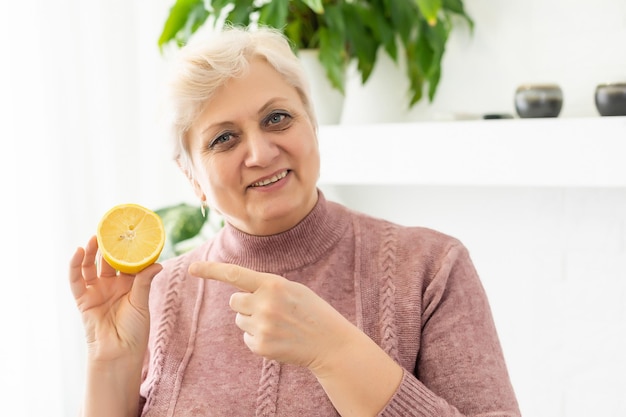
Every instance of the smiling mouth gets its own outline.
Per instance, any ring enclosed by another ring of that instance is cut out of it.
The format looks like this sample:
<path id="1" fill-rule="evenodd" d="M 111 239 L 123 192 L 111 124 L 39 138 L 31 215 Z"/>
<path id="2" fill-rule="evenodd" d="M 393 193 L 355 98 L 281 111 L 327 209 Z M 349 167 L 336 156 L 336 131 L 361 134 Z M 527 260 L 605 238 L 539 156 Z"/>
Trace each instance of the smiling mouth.
<path id="1" fill-rule="evenodd" d="M 262 181 L 257 182 L 251 185 L 250 187 L 261 187 L 269 185 L 274 183 L 286 177 L 290 170 L 286 170 L 282 172 Z"/>

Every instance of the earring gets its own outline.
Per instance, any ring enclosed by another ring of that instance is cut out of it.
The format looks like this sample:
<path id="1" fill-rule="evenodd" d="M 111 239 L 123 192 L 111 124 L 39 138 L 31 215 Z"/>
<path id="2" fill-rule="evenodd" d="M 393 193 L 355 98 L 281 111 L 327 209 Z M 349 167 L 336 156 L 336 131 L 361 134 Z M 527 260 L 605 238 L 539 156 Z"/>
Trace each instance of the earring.
<path id="1" fill-rule="evenodd" d="M 201 200 L 200 208 L 201 212 L 203 218 L 206 218 L 206 212 L 205 208 L 207 207 L 207 203 L 206 200 Z"/>

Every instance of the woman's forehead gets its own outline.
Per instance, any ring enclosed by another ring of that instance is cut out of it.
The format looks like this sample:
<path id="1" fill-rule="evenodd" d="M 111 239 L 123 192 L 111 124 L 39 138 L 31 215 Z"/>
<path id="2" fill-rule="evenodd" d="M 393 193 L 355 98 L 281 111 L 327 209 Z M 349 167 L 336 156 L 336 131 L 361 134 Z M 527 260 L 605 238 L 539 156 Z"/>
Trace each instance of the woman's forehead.
<path id="1" fill-rule="evenodd" d="M 266 61 L 251 61 L 249 71 L 242 76 L 230 78 L 214 91 L 204 104 L 200 117 L 210 118 L 214 120 L 227 119 L 237 114 L 259 115 L 274 105 L 291 106 L 302 105 L 302 100 L 295 87 L 288 83 L 282 75 Z"/>

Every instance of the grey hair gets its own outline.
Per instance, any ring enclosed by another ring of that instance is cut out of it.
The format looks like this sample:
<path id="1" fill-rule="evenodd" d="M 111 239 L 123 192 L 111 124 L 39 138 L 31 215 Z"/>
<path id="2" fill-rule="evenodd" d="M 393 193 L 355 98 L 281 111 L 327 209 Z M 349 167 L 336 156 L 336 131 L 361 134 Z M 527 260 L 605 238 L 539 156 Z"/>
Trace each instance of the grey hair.
<path id="1" fill-rule="evenodd" d="M 279 73 L 283 76 L 286 82 L 295 88 L 301 99 L 313 126 L 317 129 L 317 122 L 310 96 L 310 87 L 301 62 L 291 48 L 289 41 L 282 33 L 275 29 L 264 27 L 253 28 L 228 26 L 218 32 L 211 32 L 195 37 L 178 52 L 169 86 L 168 102 L 171 132 L 174 140 L 173 156 L 182 168 L 190 173 L 192 172 L 187 135 L 193 123 L 218 88 L 231 78 L 244 75 L 249 67 L 249 63 L 252 58 L 263 58 Z"/>

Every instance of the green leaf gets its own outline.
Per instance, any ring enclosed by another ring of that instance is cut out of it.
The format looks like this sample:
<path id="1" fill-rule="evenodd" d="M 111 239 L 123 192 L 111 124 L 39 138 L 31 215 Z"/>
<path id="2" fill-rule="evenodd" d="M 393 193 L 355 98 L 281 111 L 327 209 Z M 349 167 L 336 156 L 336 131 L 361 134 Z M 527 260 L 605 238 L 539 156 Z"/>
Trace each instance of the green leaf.
<path id="1" fill-rule="evenodd" d="M 443 0 L 443 10 L 447 10 L 464 18 L 468 24 L 472 32 L 474 27 L 474 22 L 472 18 L 466 13 L 462 0 Z"/>
<path id="2" fill-rule="evenodd" d="M 428 94 L 429 102 L 433 101 L 438 87 L 441 75 L 441 61 L 437 62 L 434 62 L 431 68 L 431 74 L 428 80 L 429 86 L 429 90 Z"/>
<path id="3" fill-rule="evenodd" d="M 296 49 L 304 48 L 315 49 L 319 48 L 319 37 L 318 28 L 325 25 L 324 21 L 326 17 L 325 14 L 317 14 L 308 6 L 300 0 L 289 2 L 287 17 L 287 24 L 284 32 L 293 43 Z"/>
<path id="4" fill-rule="evenodd" d="M 205 24 L 205 22 L 210 14 L 204 7 L 203 5 L 196 5 L 191 11 L 184 33 L 184 41 L 186 42 L 191 35 L 196 32 L 199 28 Z"/>
<path id="5" fill-rule="evenodd" d="M 432 102 L 434 98 L 441 76 L 441 64 L 445 50 L 445 46 L 447 42 L 451 28 L 450 24 L 445 20 L 439 20 L 434 27 L 429 27 L 427 33 L 427 37 L 430 45 L 434 53 L 431 64 L 426 75 L 429 85 L 429 101 Z"/>
<path id="6" fill-rule="evenodd" d="M 299 20 L 294 20 L 296 21 L 287 22 L 285 27 L 283 31 L 287 38 L 291 40 L 293 46 L 296 51 L 301 48 L 308 47 L 302 43 L 302 22 Z"/>
<path id="7" fill-rule="evenodd" d="M 319 32 L 320 45 L 319 50 L 319 59 L 325 69 L 328 78 L 332 86 L 343 94 L 345 93 L 344 88 L 346 63 L 342 41 L 342 37 L 324 27 L 320 27 Z"/>
<path id="8" fill-rule="evenodd" d="M 256 9 L 253 6 L 253 0 L 243 0 L 235 3 L 234 7 L 226 17 L 226 21 L 230 23 L 235 26 L 248 26 L 251 21 L 251 16 Z"/>
<path id="9" fill-rule="evenodd" d="M 449 36 L 451 30 L 451 26 L 449 22 L 444 19 L 440 19 L 435 26 L 430 26 L 426 32 L 426 35 L 431 45 L 436 52 L 442 55 Z"/>
<path id="10" fill-rule="evenodd" d="M 465 14 L 464 8 L 462 0 L 443 0 L 442 4 L 442 8 L 453 12 L 459 14 Z"/>
<path id="11" fill-rule="evenodd" d="M 356 4 L 346 4 L 343 9 L 345 18 L 346 36 L 348 43 L 348 53 L 349 57 L 354 57 L 357 61 L 357 67 L 361 75 L 361 80 L 364 85 L 371 75 L 374 67 L 377 56 L 377 51 L 380 44 L 373 32 L 371 28 L 366 25 L 362 18 L 363 15 L 367 15 L 367 10 Z"/>
<path id="12" fill-rule="evenodd" d="M 158 40 L 158 45 L 161 50 L 164 45 L 175 39 L 179 32 L 186 27 L 191 14 L 194 8 L 200 6 L 204 8 L 203 0 L 177 0 L 175 4 L 170 9 L 169 14 L 163 27 L 162 32 Z"/>
<path id="13" fill-rule="evenodd" d="M 224 9 L 232 3 L 232 0 L 208 0 L 207 5 L 212 12 L 213 16 L 219 17 L 222 13 Z"/>
<path id="14" fill-rule="evenodd" d="M 422 89 L 424 82 L 424 76 L 416 59 L 413 59 L 415 55 L 415 43 L 410 43 L 406 46 L 407 56 L 407 75 L 410 85 L 409 89 L 411 94 L 409 102 L 409 107 L 411 107 L 422 99 Z"/>
<path id="15" fill-rule="evenodd" d="M 303 0 L 304 3 L 315 12 L 315 13 L 320 14 L 324 13 L 324 8 L 322 2 L 322 0 Z"/>
<path id="16" fill-rule="evenodd" d="M 389 19 L 384 14 L 380 13 L 380 10 L 376 10 L 372 7 L 358 7 L 360 17 L 364 25 L 370 30 L 378 45 L 382 45 L 387 53 L 392 58 L 393 62 L 397 62 L 397 44 L 396 33 Z"/>
<path id="17" fill-rule="evenodd" d="M 391 0 L 389 5 L 391 25 L 399 35 L 402 42 L 405 45 L 410 42 L 412 32 L 413 32 L 415 24 L 415 17 L 418 11 L 414 0 Z"/>
<path id="18" fill-rule="evenodd" d="M 421 13 L 427 21 L 429 25 L 433 26 L 436 24 L 439 12 L 442 8 L 442 0 L 415 0 L 416 3 Z"/>
<path id="19" fill-rule="evenodd" d="M 162 219 L 166 233 L 167 239 L 172 246 L 180 242 L 196 236 L 201 230 L 205 223 L 206 219 L 201 213 L 200 209 L 182 202 L 181 204 L 162 208 L 155 211 Z"/>
<path id="20" fill-rule="evenodd" d="M 428 37 L 429 27 L 423 20 L 420 24 L 420 33 L 414 43 L 412 43 L 413 48 L 410 51 L 412 55 L 412 58 L 418 66 L 422 77 L 426 77 L 430 71 L 433 60 L 436 52 L 434 50 Z"/>
<path id="21" fill-rule="evenodd" d="M 324 13 L 322 22 L 327 26 L 330 31 L 336 32 L 343 39 L 346 35 L 346 24 L 348 19 L 346 15 L 350 10 L 347 4 L 343 4 L 339 4 L 330 6 L 326 8 Z M 320 30 L 321 28 L 324 26 L 320 26 Z"/>
<path id="22" fill-rule="evenodd" d="M 263 5 L 260 9 L 259 17 L 258 21 L 259 25 L 269 26 L 284 31 L 286 24 L 289 4 L 289 0 L 275 0 Z"/>

